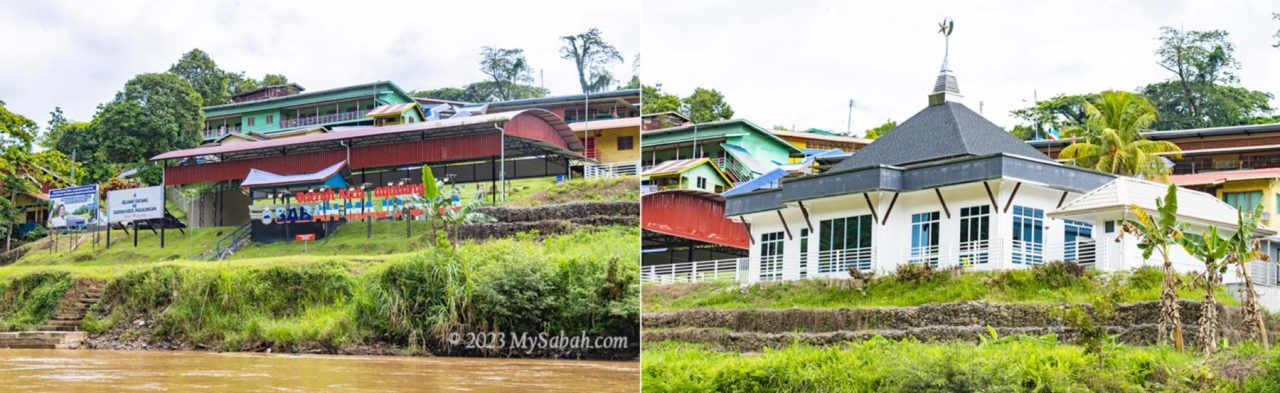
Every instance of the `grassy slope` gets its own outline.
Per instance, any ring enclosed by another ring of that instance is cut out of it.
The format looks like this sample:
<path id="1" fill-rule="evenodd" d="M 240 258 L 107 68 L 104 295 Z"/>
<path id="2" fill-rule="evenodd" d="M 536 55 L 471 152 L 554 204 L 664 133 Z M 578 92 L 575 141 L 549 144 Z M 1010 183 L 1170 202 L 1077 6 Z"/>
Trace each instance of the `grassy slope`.
<path id="1" fill-rule="evenodd" d="M 992 273 L 970 272 L 956 278 L 942 271 L 921 283 L 905 281 L 892 276 L 877 277 L 864 287 L 864 292 L 824 280 L 808 280 L 767 285 L 755 285 L 740 291 L 734 283 L 723 282 L 686 285 L 646 285 L 643 292 L 643 305 L 646 312 L 664 311 L 695 308 L 822 308 L 908 306 L 932 303 L 967 301 L 983 301 L 995 303 L 1087 303 L 1092 295 L 1098 292 L 1103 278 L 1125 280 L 1122 303 L 1159 299 L 1161 272 L 1154 269 L 1144 269 L 1131 273 L 1100 275 L 1093 273 L 1080 277 L 1048 269 L 1035 269 Z M 1184 298 L 1203 299 L 1203 291 L 1182 287 L 1178 293 Z M 1228 305 L 1239 305 L 1235 298 L 1221 290 L 1217 295 L 1218 300 Z"/>
<path id="2" fill-rule="evenodd" d="M 280 350 L 328 349 L 379 342 L 419 345 L 435 328 L 468 321 L 486 326 L 599 330 L 592 334 L 633 335 L 638 314 L 638 229 L 615 227 L 577 232 L 545 239 L 521 238 L 464 244 L 456 249 L 433 247 L 409 253 L 389 255 L 288 255 L 209 262 L 182 260 L 114 263 L 59 263 L 36 265 L 36 258 L 14 266 L 0 267 L 0 298 L 17 283 L 50 281 L 44 287 L 11 292 L 24 294 L 54 292 L 72 276 L 108 279 L 107 300 L 114 312 L 101 319 L 89 317 L 83 326 L 91 331 L 103 331 L 119 321 L 132 321 L 136 315 L 151 315 L 159 325 L 155 333 L 163 337 L 230 350 L 249 350 L 270 347 Z M 39 324 L 53 311 L 43 303 L 29 306 L 23 300 L 7 306 L 0 302 L 0 327 Z M 611 267 L 630 279 L 629 290 L 609 292 L 606 278 Z M 67 279 L 37 281 L 50 273 Z M 456 301 L 462 308 L 435 307 Z M 622 296 L 608 302 L 604 296 Z"/>
<path id="3" fill-rule="evenodd" d="M 752 392 L 941 392 L 964 391 L 1011 392 L 1017 391 L 1198 392 L 1236 391 L 1271 392 L 1280 388 L 1280 350 L 1263 350 L 1254 344 L 1236 345 L 1208 358 L 1163 347 L 1107 346 L 1103 363 L 1077 346 L 1057 343 L 1052 337 L 1009 337 L 987 340 L 982 343 L 930 343 L 876 339 L 835 347 L 795 346 L 781 350 L 747 354 L 707 351 L 696 345 L 665 342 L 645 342 L 642 380 L 646 392 L 700 392 L 723 391 Z"/>

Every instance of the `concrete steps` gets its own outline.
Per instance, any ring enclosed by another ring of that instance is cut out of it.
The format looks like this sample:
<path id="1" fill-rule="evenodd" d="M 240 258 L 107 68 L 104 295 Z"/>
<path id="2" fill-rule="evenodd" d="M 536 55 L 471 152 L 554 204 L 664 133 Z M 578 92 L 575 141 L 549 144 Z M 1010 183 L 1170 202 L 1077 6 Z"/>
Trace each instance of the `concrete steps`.
<path id="1" fill-rule="evenodd" d="M 67 296 L 59 305 L 53 317 L 39 330 L 49 332 L 74 332 L 78 330 L 81 321 L 88 312 L 90 307 L 100 301 L 103 295 L 102 283 L 87 281 L 82 283 L 77 283 L 76 288 L 69 290 Z"/>
<path id="2" fill-rule="evenodd" d="M 87 333 L 75 331 L 33 331 L 29 332 L 0 332 L 0 348 L 15 349 L 75 349 L 80 348 L 84 341 L 88 339 Z"/>

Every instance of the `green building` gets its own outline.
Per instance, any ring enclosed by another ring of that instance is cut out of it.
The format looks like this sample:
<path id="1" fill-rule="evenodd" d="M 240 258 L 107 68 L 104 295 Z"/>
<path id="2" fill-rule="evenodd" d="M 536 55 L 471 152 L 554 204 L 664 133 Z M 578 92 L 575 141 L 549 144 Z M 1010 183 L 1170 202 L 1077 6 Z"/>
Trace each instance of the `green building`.
<path id="1" fill-rule="evenodd" d="M 752 122 L 742 119 L 734 119 L 721 121 L 686 125 L 643 132 L 641 161 L 647 166 L 655 166 L 667 161 L 695 158 L 708 158 L 734 182 L 743 182 L 787 164 L 794 158 L 803 158 L 804 154 L 800 149 Z"/>
<path id="2" fill-rule="evenodd" d="M 719 194 L 733 187 L 733 184 L 723 172 L 708 158 L 696 158 L 667 161 L 646 170 L 641 176 L 642 186 L 645 194 L 653 192 L 673 190 L 697 190 L 715 193 Z"/>
<path id="3" fill-rule="evenodd" d="M 203 135 L 204 142 L 220 141 L 229 136 L 238 136 L 253 139 L 269 138 L 322 127 L 380 125 L 421 122 L 425 117 L 416 100 L 393 82 L 378 81 L 369 83 L 304 93 L 301 86 L 294 84 L 268 86 L 231 97 L 233 103 L 205 107 L 206 126 Z"/>

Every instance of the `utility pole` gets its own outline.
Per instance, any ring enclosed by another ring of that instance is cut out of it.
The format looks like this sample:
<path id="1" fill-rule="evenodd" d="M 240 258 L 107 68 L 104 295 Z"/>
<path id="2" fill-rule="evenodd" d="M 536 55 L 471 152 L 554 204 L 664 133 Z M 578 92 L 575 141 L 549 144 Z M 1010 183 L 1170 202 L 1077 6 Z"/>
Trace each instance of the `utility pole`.
<path id="1" fill-rule="evenodd" d="M 852 111 L 855 106 L 855 101 L 851 98 L 848 103 L 848 110 L 847 123 L 846 134 L 852 137 L 851 121 Z"/>

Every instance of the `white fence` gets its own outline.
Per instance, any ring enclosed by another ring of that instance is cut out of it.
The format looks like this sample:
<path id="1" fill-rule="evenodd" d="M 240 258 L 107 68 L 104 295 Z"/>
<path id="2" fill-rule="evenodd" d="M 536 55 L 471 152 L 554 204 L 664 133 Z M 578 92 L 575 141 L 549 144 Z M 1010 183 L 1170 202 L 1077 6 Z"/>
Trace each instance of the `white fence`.
<path id="1" fill-rule="evenodd" d="M 642 282 L 657 283 L 691 283 L 711 281 L 727 281 L 744 282 L 748 279 L 747 258 L 743 258 L 687 262 L 669 264 L 642 266 Z"/>
<path id="2" fill-rule="evenodd" d="M 640 172 L 640 165 L 637 160 L 636 162 L 631 162 L 607 164 L 600 164 L 586 163 L 584 166 L 584 177 L 588 179 L 617 177 L 624 176 L 637 176 Z"/>

